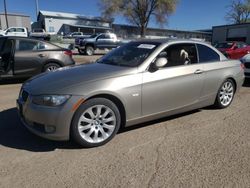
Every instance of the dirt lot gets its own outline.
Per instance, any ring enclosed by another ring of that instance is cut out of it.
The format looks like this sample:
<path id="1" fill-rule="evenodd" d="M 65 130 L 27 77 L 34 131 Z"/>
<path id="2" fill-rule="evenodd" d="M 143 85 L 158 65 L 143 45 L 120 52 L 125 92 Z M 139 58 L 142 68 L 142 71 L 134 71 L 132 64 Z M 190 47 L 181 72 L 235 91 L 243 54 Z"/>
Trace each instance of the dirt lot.
<path id="1" fill-rule="evenodd" d="M 250 82 L 246 83 L 236 96 L 232 106 L 224 110 L 217 110 L 206 108 L 144 124 L 138 125 L 122 131 L 108 144 L 102 147 L 91 149 L 82 149 L 73 143 L 67 142 L 53 142 L 38 137 L 30 133 L 21 125 L 16 112 L 15 103 L 21 84 L 14 81 L 0 84 L 0 187 L 101 187 L 225 187 L 250 187 L 250 89 Z M 87 57 L 78 57 L 78 62 L 85 62 Z"/>

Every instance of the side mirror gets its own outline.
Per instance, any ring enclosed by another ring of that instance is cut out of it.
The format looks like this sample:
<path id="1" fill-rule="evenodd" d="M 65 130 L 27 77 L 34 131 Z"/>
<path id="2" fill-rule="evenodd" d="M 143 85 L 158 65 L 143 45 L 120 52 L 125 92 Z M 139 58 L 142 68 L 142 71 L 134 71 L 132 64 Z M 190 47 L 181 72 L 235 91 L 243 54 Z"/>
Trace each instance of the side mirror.
<path id="1" fill-rule="evenodd" d="M 150 64 L 149 70 L 150 72 L 154 72 L 163 67 L 168 63 L 168 60 L 166 58 L 160 57 L 161 58 L 157 58 L 155 62 Z"/>
<path id="2" fill-rule="evenodd" d="M 165 58 L 161 57 L 157 59 L 155 63 L 155 64 L 158 69 L 164 67 L 168 62 L 167 58 Z"/>

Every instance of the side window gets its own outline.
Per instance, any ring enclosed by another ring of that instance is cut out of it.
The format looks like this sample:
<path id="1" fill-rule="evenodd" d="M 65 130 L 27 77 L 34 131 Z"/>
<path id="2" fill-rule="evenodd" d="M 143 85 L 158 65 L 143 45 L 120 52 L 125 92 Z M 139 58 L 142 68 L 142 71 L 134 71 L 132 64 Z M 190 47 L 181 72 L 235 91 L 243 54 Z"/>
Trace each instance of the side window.
<path id="1" fill-rule="evenodd" d="M 158 57 L 166 57 L 168 61 L 168 62 L 165 67 L 169 67 L 185 65 L 196 64 L 197 62 L 197 53 L 196 48 L 194 44 L 190 44 L 186 43 L 188 44 L 175 44 L 168 47 L 159 54 Z"/>
<path id="2" fill-rule="evenodd" d="M 37 50 L 39 45 L 38 46 L 38 42 L 31 41 L 25 40 L 19 40 L 19 47 L 16 49 L 19 51 L 28 51 Z"/>
<path id="3" fill-rule="evenodd" d="M 199 62 L 202 63 L 211 62 L 220 61 L 220 56 L 212 49 L 204 45 L 198 44 L 197 45 L 199 56 Z"/>
<path id="4" fill-rule="evenodd" d="M 8 32 L 16 32 L 16 28 L 11 28 L 6 31 Z"/>
<path id="5" fill-rule="evenodd" d="M 48 47 L 45 43 L 41 42 L 39 42 L 37 50 L 38 49 L 39 50 L 43 50 L 48 48 Z"/>
<path id="6" fill-rule="evenodd" d="M 50 26 L 49 28 L 49 32 L 54 32 L 55 30 L 53 26 Z"/>
<path id="7" fill-rule="evenodd" d="M 109 34 L 104 34 L 100 35 L 99 39 L 110 39 L 111 38 Z"/>
<path id="8" fill-rule="evenodd" d="M 16 28 L 16 32 L 25 32 L 23 28 Z"/>

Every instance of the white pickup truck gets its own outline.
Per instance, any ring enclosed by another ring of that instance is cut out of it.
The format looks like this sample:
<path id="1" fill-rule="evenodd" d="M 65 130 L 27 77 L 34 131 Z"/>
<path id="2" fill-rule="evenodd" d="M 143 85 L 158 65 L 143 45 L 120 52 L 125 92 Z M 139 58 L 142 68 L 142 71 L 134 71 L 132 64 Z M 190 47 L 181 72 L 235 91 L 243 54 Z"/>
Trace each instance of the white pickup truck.
<path id="1" fill-rule="evenodd" d="M 36 28 L 38 29 L 32 29 L 34 30 L 30 33 L 30 37 L 42 39 L 46 40 L 50 40 L 50 33 L 46 32 L 45 30 L 41 28 Z"/>
<path id="2" fill-rule="evenodd" d="M 24 27 L 11 27 L 5 30 L 0 30 L 0 36 L 13 36 L 24 37 L 28 37 L 28 29 Z"/>

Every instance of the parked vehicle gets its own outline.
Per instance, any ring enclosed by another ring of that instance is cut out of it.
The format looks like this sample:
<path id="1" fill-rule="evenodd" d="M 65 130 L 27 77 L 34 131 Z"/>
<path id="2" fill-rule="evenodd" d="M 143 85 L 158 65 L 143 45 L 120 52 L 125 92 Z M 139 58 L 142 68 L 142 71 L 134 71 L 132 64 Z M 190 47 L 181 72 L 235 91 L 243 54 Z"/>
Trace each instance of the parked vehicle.
<path id="1" fill-rule="evenodd" d="M 231 59 L 239 59 L 243 57 L 245 55 L 249 53 L 250 53 L 250 46 L 242 42 L 226 42 L 222 43 L 219 43 L 214 46 L 219 50 L 226 56 Z"/>
<path id="2" fill-rule="evenodd" d="M 0 78 L 15 77 L 29 77 L 39 73 L 47 71 L 51 71 L 64 66 L 76 64 L 72 58 L 72 53 L 70 50 L 64 49 L 60 47 L 47 42 L 34 39 L 15 37 L 0 37 Z"/>
<path id="3" fill-rule="evenodd" d="M 95 34 L 91 36 L 88 38 L 79 38 L 75 40 L 75 48 L 77 48 L 80 54 L 85 54 L 90 56 L 93 55 L 95 50 L 98 49 L 112 49 L 118 47 L 121 43 L 117 38 L 117 37 L 115 34 L 111 33 L 102 33 L 100 34 Z"/>
<path id="4" fill-rule="evenodd" d="M 32 132 L 45 138 L 56 140 L 67 140 L 71 138 L 85 147 L 93 147 L 103 145 L 112 139 L 121 127 L 128 126 L 203 107 L 213 105 L 218 108 L 227 108 L 233 100 L 235 93 L 241 86 L 244 80 L 244 72 L 241 66 L 241 62 L 237 60 L 229 60 L 217 50 L 211 46 L 202 42 L 186 40 L 169 40 L 164 41 L 158 40 L 146 40 L 130 42 L 110 52 L 93 64 L 78 66 L 35 77 L 23 84 L 17 103 L 21 119 L 26 127 Z"/>
<path id="5" fill-rule="evenodd" d="M 46 32 L 45 30 L 41 28 L 36 28 L 38 29 L 34 29 L 30 34 L 30 37 L 41 39 L 48 40 L 49 42 L 51 35 L 50 37 L 50 33 Z"/>
<path id="6" fill-rule="evenodd" d="M 245 56 L 241 58 L 241 62 L 243 63 L 245 70 L 245 77 L 249 79 L 250 77 L 250 54 L 249 54 L 245 55 Z"/>
<path id="7" fill-rule="evenodd" d="M 0 36 L 11 36 L 24 37 L 28 37 L 28 29 L 24 27 L 11 27 L 5 30 L 0 30 Z"/>
<path id="8" fill-rule="evenodd" d="M 74 32 L 72 33 L 71 33 L 65 36 L 67 38 L 71 38 L 84 37 L 89 37 L 92 35 L 90 34 L 85 34 L 82 32 Z"/>

